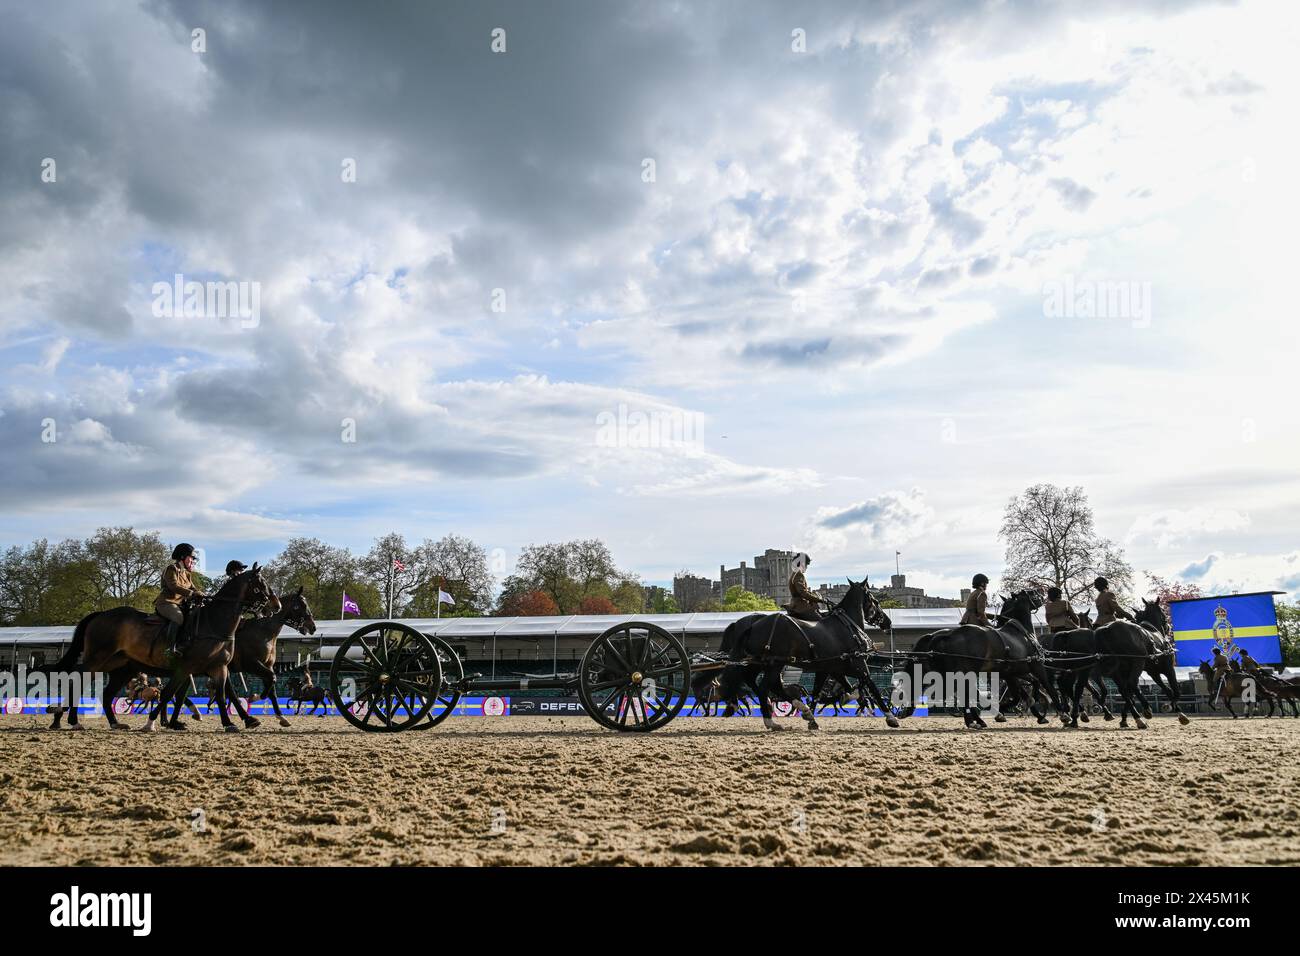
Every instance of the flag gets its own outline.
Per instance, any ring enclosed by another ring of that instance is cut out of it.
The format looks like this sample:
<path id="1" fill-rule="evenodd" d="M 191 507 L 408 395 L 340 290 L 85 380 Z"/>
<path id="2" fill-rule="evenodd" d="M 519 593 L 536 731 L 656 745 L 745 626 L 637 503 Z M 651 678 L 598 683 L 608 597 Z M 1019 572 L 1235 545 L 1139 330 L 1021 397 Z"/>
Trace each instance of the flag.
<path id="1" fill-rule="evenodd" d="M 406 570 L 406 566 L 397 558 L 394 558 L 393 563 L 394 568 L 399 571 L 403 571 Z"/>
<path id="2" fill-rule="evenodd" d="M 350 613 L 360 616 L 360 610 L 358 604 L 345 594 L 343 593 L 342 610 L 344 614 Z"/>
<path id="3" fill-rule="evenodd" d="M 446 592 L 439 589 L 439 603 L 447 603 L 455 606 L 455 602 L 452 596 Z"/>

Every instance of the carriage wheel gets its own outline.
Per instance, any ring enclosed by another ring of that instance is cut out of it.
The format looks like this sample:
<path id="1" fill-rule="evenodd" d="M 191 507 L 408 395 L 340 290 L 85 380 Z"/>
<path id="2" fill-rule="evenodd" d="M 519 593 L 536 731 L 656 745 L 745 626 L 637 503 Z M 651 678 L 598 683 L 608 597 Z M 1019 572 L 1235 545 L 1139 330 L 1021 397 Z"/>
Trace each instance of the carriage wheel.
<path id="1" fill-rule="evenodd" d="M 613 626 L 593 642 L 582 658 L 579 673 L 579 695 L 587 714 L 604 726 L 614 730 L 648 732 L 667 723 L 681 711 L 690 689 L 690 659 L 682 642 L 659 626 L 641 621 Z"/>
<path id="2" fill-rule="evenodd" d="M 425 634 L 434 646 L 440 661 L 442 673 L 441 687 L 430 708 L 426 719 L 415 727 L 416 730 L 426 730 L 436 726 L 452 714 L 463 693 L 459 688 L 464 676 L 462 662 L 450 644 L 436 635 Z"/>
<path id="3" fill-rule="evenodd" d="M 417 726 L 427 715 L 442 684 L 442 667 L 438 653 L 428 638 L 417 630 L 401 623 L 388 621 L 372 624 L 355 631 L 337 649 L 330 671 L 331 693 L 340 713 L 348 722 L 365 731 L 380 732 L 397 732 Z"/>

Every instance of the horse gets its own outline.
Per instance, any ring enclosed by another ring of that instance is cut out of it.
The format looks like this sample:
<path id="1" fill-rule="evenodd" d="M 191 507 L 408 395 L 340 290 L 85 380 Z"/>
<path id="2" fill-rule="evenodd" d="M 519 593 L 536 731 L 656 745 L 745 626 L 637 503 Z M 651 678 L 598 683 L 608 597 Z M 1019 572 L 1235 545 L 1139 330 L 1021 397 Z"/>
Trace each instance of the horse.
<path id="1" fill-rule="evenodd" d="M 286 728 L 290 723 L 280 710 L 275 689 L 275 643 L 282 629 L 287 625 L 305 636 L 316 633 L 316 625 L 302 586 L 281 600 L 272 589 L 267 588 L 279 609 L 270 615 L 242 619 L 236 632 L 235 651 L 228 669 L 230 673 L 247 673 L 263 679 L 262 696 L 270 701 L 274 713 L 280 725 Z M 228 679 L 225 693 L 235 705 L 247 727 L 254 728 L 261 723 L 243 711 Z M 169 727 L 177 723 L 179 714 L 175 712 Z"/>
<path id="2" fill-rule="evenodd" d="M 920 638 L 909 653 L 913 659 L 926 661 L 926 670 L 933 673 L 973 675 L 981 673 L 997 674 L 1000 680 L 1026 680 L 1041 689 L 1052 703 L 1063 723 L 1069 723 L 1061 699 L 1046 670 L 1041 646 L 1034 636 L 1032 615 L 1042 604 L 1041 597 L 1035 591 L 1023 590 L 1005 599 L 995 627 L 967 624 L 930 633 Z M 964 724 L 969 729 L 987 728 L 977 707 L 968 702 L 962 709 Z M 908 716 L 914 711 L 914 704 L 909 704 L 900 716 Z"/>
<path id="3" fill-rule="evenodd" d="M 1241 697 L 1247 710 L 1246 717 L 1251 716 L 1259 698 L 1269 703 L 1269 717 L 1274 711 L 1274 699 L 1280 698 L 1279 688 L 1270 687 L 1260 675 L 1243 672 L 1238 668 L 1230 671 L 1216 685 L 1214 668 L 1206 661 L 1202 660 L 1198 668 L 1199 672 L 1206 677 L 1211 689 L 1207 703 L 1214 711 L 1216 701 L 1223 703 L 1234 720 L 1238 717 L 1231 703 L 1231 697 Z"/>
<path id="4" fill-rule="evenodd" d="M 815 674 L 813 698 L 817 698 L 827 678 L 855 676 L 892 727 L 898 727 L 898 721 L 871 680 L 867 664 L 871 645 L 864 637 L 866 626 L 891 626 L 865 580 L 852 582 L 844 598 L 816 623 L 778 613 L 751 614 L 726 627 L 720 646 L 731 662 L 724 671 L 720 687 L 729 705 L 737 700 L 742 684 L 748 684 L 757 697 L 766 729 L 783 730 L 772 719 L 771 698 L 787 700 L 795 706 L 812 731 L 818 728 L 814 714 L 802 700 L 802 687 L 795 696 L 782 684 L 781 671 L 790 665 Z"/>
<path id="5" fill-rule="evenodd" d="M 1137 621 L 1119 619 L 1097 628 L 1092 626 L 1060 631 L 1051 636 L 1052 651 L 1074 659 L 1056 664 L 1066 670 L 1061 680 L 1068 693 L 1071 709 L 1070 726 L 1077 727 L 1082 693 L 1085 687 L 1104 686 L 1103 680 L 1108 677 L 1115 683 L 1122 700 L 1120 727 L 1127 728 L 1129 713 L 1133 715 L 1138 730 L 1147 729 L 1141 715 L 1152 717 L 1149 707 L 1142 698 L 1138 682 L 1143 671 L 1149 668 L 1171 679 L 1170 689 L 1157 684 L 1170 697 L 1182 723 L 1189 722 L 1178 708 L 1177 680 L 1173 675 L 1172 643 L 1166 640 L 1168 623 L 1158 603 L 1146 602 L 1146 608 L 1136 612 Z"/>
<path id="6" fill-rule="evenodd" d="M 165 645 L 166 622 L 129 606 L 88 614 L 77 623 L 69 651 L 49 670 L 109 673 L 111 679 L 105 691 L 105 714 L 112 715 L 111 699 L 130 677 L 129 662 L 169 674 L 169 678 L 143 729 L 155 732 L 159 713 L 193 674 L 200 673 L 218 679 L 222 723 L 226 732 L 238 731 L 225 711 L 224 689 L 241 611 L 246 605 L 257 605 L 267 600 L 268 590 L 257 563 L 253 567 L 230 578 L 216 594 L 190 610 L 184 625 L 190 641 L 179 653 Z M 68 707 L 70 729 L 85 729 L 78 723 L 78 706 Z"/>
<path id="7" fill-rule="evenodd" d="M 289 693 L 288 700 L 296 704 L 295 715 L 300 715 L 302 703 L 312 703 L 312 708 L 309 714 L 315 714 L 318 709 L 323 706 L 327 707 L 329 698 L 326 689 L 313 684 L 308 673 L 306 681 L 300 677 L 291 678 L 287 683 Z"/>

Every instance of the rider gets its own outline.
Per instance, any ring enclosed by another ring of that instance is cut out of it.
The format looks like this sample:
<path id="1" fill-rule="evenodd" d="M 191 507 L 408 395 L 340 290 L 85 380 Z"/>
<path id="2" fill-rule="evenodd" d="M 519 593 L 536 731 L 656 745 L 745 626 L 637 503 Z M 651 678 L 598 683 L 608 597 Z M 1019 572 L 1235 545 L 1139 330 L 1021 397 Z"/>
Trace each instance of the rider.
<path id="1" fill-rule="evenodd" d="M 1216 645 L 1212 650 L 1212 671 L 1213 689 L 1211 695 L 1212 700 L 1217 693 L 1218 689 L 1231 671 L 1229 657 Z"/>
<path id="2" fill-rule="evenodd" d="M 1082 625 L 1080 619 L 1072 609 L 1068 601 L 1063 600 L 1061 588 L 1052 586 L 1048 591 L 1048 598 L 1044 610 L 1050 634 L 1078 628 Z"/>
<path id="3" fill-rule="evenodd" d="M 815 622 L 821 618 L 819 604 L 826 603 L 825 599 L 813 592 L 808 584 L 804 571 L 811 563 L 810 557 L 805 553 L 799 553 L 791 560 L 793 569 L 788 581 L 791 599 L 788 609 L 791 616 Z"/>
<path id="4" fill-rule="evenodd" d="M 187 543 L 181 543 L 173 550 L 171 562 L 164 568 L 161 578 L 161 592 L 154 602 L 155 612 L 167 622 L 166 642 L 178 651 L 182 644 L 181 626 L 184 620 L 182 604 L 187 601 L 199 601 L 207 596 L 195 586 L 191 576 L 195 562 L 195 548 Z"/>
<path id="5" fill-rule="evenodd" d="M 986 575 L 980 573 L 975 575 L 972 580 L 972 590 L 966 604 L 965 612 L 960 622 L 961 626 L 971 624 L 987 627 L 994 627 L 987 615 L 987 595 L 986 591 L 989 581 Z"/>
<path id="6" fill-rule="evenodd" d="M 1119 619 L 1134 621 L 1133 617 L 1120 604 L 1114 593 L 1110 591 L 1107 579 L 1102 576 L 1098 576 L 1092 585 L 1098 592 L 1095 604 L 1098 615 L 1094 623 L 1094 628 L 1100 628 Z"/>
<path id="7" fill-rule="evenodd" d="M 1261 671 L 1261 665 L 1249 653 L 1243 646 L 1238 651 L 1239 658 L 1242 671 L 1251 674 L 1258 675 Z"/>
<path id="8" fill-rule="evenodd" d="M 263 606 L 250 609 L 255 617 L 261 611 L 271 614 L 278 613 L 281 609 L 281 603 L 277 595 L 268 588 L 268 598 Z M 238 560 L 230 560 L 226 566 L 225 573 L 227 579 L 232 578 L 245 571 L 248 567 Z"/>

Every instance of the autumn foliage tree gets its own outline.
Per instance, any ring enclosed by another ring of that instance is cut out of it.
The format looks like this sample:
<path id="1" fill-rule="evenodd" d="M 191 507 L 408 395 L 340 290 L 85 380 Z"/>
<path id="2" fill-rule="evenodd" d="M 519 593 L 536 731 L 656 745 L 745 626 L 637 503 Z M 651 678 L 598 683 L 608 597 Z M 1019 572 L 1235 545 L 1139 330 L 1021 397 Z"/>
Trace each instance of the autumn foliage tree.
<path id="1" fill-rule="evenodd" d="M 613 601 L 605 596 L 598 595 L 585 598 L 581 603 L 577 613 L 581 615 L 611 615 L 619 612 Z"/>
<path id="2" fill-rule="evenodd" d="M 500 616 L 551 616 L 560 614 L 560 610 L 553 599 L 546 592 L 538 590 L 510 594 L 503 602 L 499 610 Z"/>

